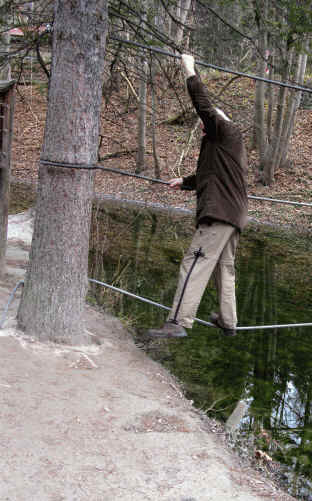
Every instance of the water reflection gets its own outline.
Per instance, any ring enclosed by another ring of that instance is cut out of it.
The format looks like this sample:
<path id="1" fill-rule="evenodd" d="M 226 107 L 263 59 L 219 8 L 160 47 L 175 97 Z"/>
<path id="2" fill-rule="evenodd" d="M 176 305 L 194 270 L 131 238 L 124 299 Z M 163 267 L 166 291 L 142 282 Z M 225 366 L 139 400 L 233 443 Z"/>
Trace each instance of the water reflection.
<path id="1" fill-rule="evenodd" d="M 239 401 L 247 402 L 247 413 L 239 424 L 240 438 L 255 436 L 253 444 L 291 468 L 291 493 L 301 499 L 312 500 L 312 489 L 309 483 L 312 478 L 312 426 L 311 407 L 312 385 L 312 349 L 311 344 L 312 328 L 281 329 L 242 331 L 234 338 L 223 338 L 217 330 L 196 323 L 188 338 L 168 341 L 153 341 L 144 344 L 150 356 L 159 359 L 183 382 L 187 396 L 198 406 L 222 421 L 226 421 Z M 119 207 L 107 204 L 95 207 L 90 252 L 90 276 L 166 305 L 170 307 L 176 285 L 179 263 L 192 235 L 193 222 L 191 217 L 170 215 L 166 213 L 144 210 L 129 206 Z M 250 228 L 242 237 L 237 258 L 237 291 L 239 325 L 306 323 L 312 321 L 311 241 L 280 234 L 269 229 Z M 137 341 L 144 342 L 147 327 L 161 325 L 165 318 L 165 311 L 94 285 L 91 289 L 98 301 L 135 326 L 138 332 Z M 204 295 L 197 317 L 208 320 L 210 311 L 217 308 L 216 291 L 210 286 Z"/>

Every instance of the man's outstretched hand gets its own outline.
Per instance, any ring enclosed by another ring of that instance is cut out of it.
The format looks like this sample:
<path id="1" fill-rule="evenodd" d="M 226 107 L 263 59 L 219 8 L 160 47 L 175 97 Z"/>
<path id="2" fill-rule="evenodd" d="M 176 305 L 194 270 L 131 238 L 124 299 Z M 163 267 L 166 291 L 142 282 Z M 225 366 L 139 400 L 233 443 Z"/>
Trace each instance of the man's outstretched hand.
<path id="1" fill-rule="evenodd" d="M 181 176 L 180 178 L 176 178 L 169 180 L 169 187 L 172 189 L 176 190 L 181 189 L 182 183 L 183 183 L 183 179 Z"/>

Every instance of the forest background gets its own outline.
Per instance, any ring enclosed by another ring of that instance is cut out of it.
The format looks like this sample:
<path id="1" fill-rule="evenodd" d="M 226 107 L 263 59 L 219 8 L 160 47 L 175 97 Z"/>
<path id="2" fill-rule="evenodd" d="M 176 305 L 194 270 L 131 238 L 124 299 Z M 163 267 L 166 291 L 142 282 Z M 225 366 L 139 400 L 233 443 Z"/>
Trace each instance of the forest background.
<path id="1" fill-rule="evenodd" d="M 312 27 L 311 2 L 254 0 L 250 1 L 173 0 L 169 2 L 145 0 L 140 2 L 109 2 L 109 28 L 103 90 L 103 103 L 98 155 L 99 163 L 162 179 L 189 174 L 195 168 L 200 136 L 199 125 L 187 96 L 178 60 L 116 40 L 133 41 L 151 48 L 159 48 L 177 56 L 183 52 L 191 53 L 199 60 L 231 70 L 308 87 L 311 83 L 311 68 L 309 60 Z M 312 174 L 310 162 L 312 142 L 311 120 L 312 94 L 293 90 L 219 71 L 198 67 L 203 79 L 207 83 L 212 101 L 226 112 L 242 128 L 249 154 L 249 194 L 304 201 L 310 199 Z M 2 80 L 15 78 L 18 84 L 12 174 L 21 180 L 35 180 L 45 121 L 47 89 L 51 62 L 51 33 L 53 25 L 53 1 L 43 0 L 28 2 L 2 0 L 1 14 L 2 26 Z M 110 174 L 99 172 L 96 178 L 96 191 L 122 197 L 178 205 L 193 206 L 193 200 L 180 193 L 168 196 L 166 188 Z M 251 206 L 251 216 L 288 225 L 302 213 L 298 226 L 309 226 L 311 222 L 306 210 L 296 210 L 254 202 Z"/>

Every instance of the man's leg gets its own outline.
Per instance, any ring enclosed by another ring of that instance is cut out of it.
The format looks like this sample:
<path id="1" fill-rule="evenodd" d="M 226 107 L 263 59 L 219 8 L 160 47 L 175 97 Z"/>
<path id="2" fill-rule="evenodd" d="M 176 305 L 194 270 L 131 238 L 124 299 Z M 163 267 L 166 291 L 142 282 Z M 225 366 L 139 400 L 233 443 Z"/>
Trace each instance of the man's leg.
<path id="1" fill-rule="evenodd" d="M 168 318 L 187 328 L 191 328 L 203 294 L 213 271 L 216 266 L 223 251 L 233 234 L 237 232 L 231 225 L 216 222 L 211 225 L 200 225 L 195 233 L 191 244 L 181 264 L 177 289 L 175 295 L 171 311 Z M 196 258 L 196 253 L 200 250 L 200 255 Z"/>
<path id="2" fill-rule="evenodd" d="M 235 330 L 237 322 L 235 287 L 235 255 L 237 246 L 239 239 L 239 234 L 237 230 L 235 230 L 223 250 L 215 269 L 214 274 L 218 293 L 218 297 L 220 312 L 218 316 L 218 323 L 227 329 L 233 329 Z"/>

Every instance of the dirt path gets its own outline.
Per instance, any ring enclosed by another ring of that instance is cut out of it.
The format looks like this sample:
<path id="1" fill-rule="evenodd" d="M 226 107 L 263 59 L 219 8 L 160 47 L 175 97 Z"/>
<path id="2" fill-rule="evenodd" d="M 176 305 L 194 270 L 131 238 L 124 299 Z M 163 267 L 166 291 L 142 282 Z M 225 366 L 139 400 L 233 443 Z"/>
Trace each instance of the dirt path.
<path id="1" fill-rule="evenodd" d="M 218 500 L 256 501 L 261 499 L 286 500 L 294 499 L 279 491 L 266 479 L 240 462 L 227 448 L 222 435 L 212 428 L 207 420 L 183 396 L 178 384 L 162 366 L 148 358 L 134 343 L 131 336 L 116 318 L 98 312 L 87 306 L 84 320 L 87 331 L 102 337 L 103 345 L 94 347 L 70 347 L 41 343 L 26 337 L 16 329 L 15 317 L 21 292 L 19 288 L 0 332 L 1 361 L 0 370 L 0 403 L 1 415 L 0 442 L 0 501 L 159 501 L 197 501 Z M 23 278 L 31 235 L 31 219 L 27 216 L 11 216 L 9 225 L 9 245 L 7 254 L 8 274 L 0 283 L 0 310 L 2 316 L 10 294 L 17 281 Z"/>

